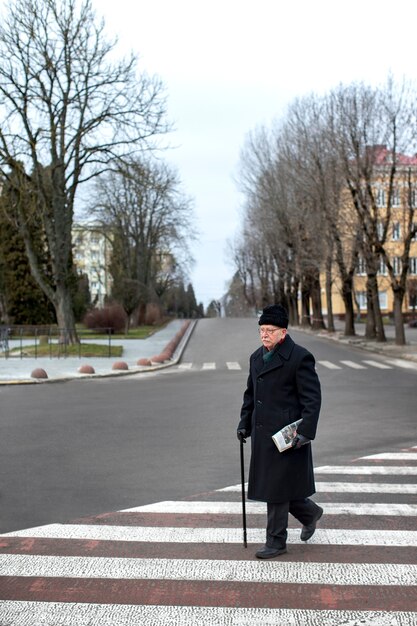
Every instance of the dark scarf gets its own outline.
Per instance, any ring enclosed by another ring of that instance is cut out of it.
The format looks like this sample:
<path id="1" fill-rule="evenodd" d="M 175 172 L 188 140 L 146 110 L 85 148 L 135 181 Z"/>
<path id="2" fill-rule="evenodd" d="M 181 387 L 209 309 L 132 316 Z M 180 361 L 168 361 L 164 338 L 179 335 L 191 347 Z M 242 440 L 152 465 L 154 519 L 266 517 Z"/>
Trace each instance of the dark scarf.
<path id="1" fill-rule="evenodd" d="M 269 351 L 264 347 L 263 348 L 263 354 L 262 356 L 264 364 L 266 364 L 270 362 L 274 356 L 276 351 L 279 347 L 285 340 L 285 336 L 281 341 L 277 343 L 277 344 L 273 349 Z"/>

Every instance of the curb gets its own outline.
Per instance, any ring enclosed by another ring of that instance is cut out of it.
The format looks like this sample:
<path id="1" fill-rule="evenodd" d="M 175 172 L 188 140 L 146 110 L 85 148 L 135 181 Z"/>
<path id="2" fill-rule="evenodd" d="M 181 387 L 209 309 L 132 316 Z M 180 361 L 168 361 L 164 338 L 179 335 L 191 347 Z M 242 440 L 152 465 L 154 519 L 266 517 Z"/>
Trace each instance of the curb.
<path id="1" fill-rule="evenodd" d="M 61 377 L 37 379 L 33 378 L 27 379 L 20 379 L 0 380 L 0 386 L 9 385 L 36 384 L 56 383 L 77 380 L 82 380 L 98 378 L 116 377 L 143 374 L 161 370 L 175 365 L 179 362 L 186 347 L 198 320 L 190 320 L 188 326 L 175 350 L 174 354 L 170 360 L 163 363 L 146 366 L 137 366 L 139 369 L 119 370 L 112 370 L 103 374 L 90 374 L 66 375 Z"/>
<path id="2" fill-rule="evenodd" d="M 343 335 L 339 330 L 332 333 L 321 330 L 315 331 L 310 329 L 301 327 L 294 327 L 294 330 L 303 332 L 315 336 L 355 347 L 365 352 L 369 352 L 381 355 L 388 360 L 404 361 L 407 363 L 413 363 L 417 366 L 417 346 L 416 349 L 416 354 L 403 353 L 399 354 L 393 352 L 397 349 L 401 349 L 401 347 L 391 343 L 372 343 L 359 336 L 348 337 Z M 407 344 L 402 348 L 405 349 L 412 344 Z"/>

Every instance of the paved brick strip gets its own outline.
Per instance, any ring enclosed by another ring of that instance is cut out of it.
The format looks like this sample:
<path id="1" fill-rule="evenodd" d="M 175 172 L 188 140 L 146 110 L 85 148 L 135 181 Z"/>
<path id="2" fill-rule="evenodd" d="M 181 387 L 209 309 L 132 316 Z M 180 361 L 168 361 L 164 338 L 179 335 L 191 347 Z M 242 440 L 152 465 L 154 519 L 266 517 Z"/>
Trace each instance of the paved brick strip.
<path id="1" fill-rule="evenodd" d="M 4 623 L 16 626 L 33 626 L 39 624 L 52 624 L 56 626 L 209 626 L 363 626 L 416 626 L 415 614 L 407 612 L 357 611 L 321 610 L 250 608 L 220 606 L 216 607 L 181 606 L 177 605 L 165 606 L 128 605 L 53 603 L 32 602 L 22 603 L 6 603 L 5 619 L 12 620 Z M 28 614 L 33 616 L 33 621 L 27 619 Z M 42 621 L 36 621 L 37 616 L 41 616 Z"/>
<path id="2" fill-rule="evenodd" d="M 365 624 L 369 626 L 417 626 L 417 541 L 414 472 L 417 447 L 400 453 L 359 458 L 350 466 L 325 466 L 316 498 L 324 507 L 325 513 L 316 533 L 307 545 L 299 541 L 300 530 L 293 520 L 289 527 L 289 553 L 273 561 L 262 562 L 253 558 L 256 547 L 264 542 L 265 506 L 248 502 L 248 549 L 243 549 L 239 491 L 234 486 L 177 502 L 163 502 L 112 513 L 0 535 L 0 626 L 134 626 L 151 624 L 161 626 L 266 626 L 270 625 L 329 626 Z M 322 468 L 315 468 L 319 477 Z"/>

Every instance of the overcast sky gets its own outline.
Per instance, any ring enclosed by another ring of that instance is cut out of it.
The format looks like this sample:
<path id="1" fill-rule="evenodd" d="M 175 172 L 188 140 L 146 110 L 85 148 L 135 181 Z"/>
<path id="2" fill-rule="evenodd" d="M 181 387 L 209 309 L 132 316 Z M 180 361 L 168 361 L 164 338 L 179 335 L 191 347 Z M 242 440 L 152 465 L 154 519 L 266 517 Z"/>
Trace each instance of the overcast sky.
<path id="1" fill-rule="evenodd" d="M 206 306 L 212 299 L 219 299 L 225 292 L 235 269 L 227 258 L 227 240 L 233 239 L 239 228 L 242 199 L 234 182 L 238 169 L 240 152 L 248 132 L 261 125 L 269 125 L 284 115 L 287 105 L 296 97 L 315 92 L 324 93 L 338 84 L 362 80 L 375 84 L 383 83 L 390 72 L 398 79 L 416 79 L 416 29 L 417 5 L 415 0 L 352 0 L 345 2 L 332 0 L 173 0 L 93 0 L 97 15 L 105 17 L 108 34 L 118 34 L 121 51 L 132 50 L 140 55 L 140 68 L 161 78 L 167 90 L 169 116 L 177 129 L 170 141 L 179 146 L 165 156 L 178 170 L 185 193 L 193 198 L 195 207 L 195 225 L 201 236 L 193 248 L 195 264 L 191 277 L 197 300 Z"/>

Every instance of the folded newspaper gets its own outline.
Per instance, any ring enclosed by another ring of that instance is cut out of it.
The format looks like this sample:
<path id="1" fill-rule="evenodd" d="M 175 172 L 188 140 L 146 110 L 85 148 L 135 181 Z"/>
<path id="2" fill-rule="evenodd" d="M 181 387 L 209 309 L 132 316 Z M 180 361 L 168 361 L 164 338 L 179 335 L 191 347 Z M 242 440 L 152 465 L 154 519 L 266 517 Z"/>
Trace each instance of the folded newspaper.
<path id="1" fill-rule="evenodd" d="M 298 419 L 284 427 L 272 436 L 272 438 L 279 451 L 282 452 L 286 450 L 291 447 L 293 441 L 297 433 L 297 429 L 298 425 L 302 422 L 302 419 Z"/>

